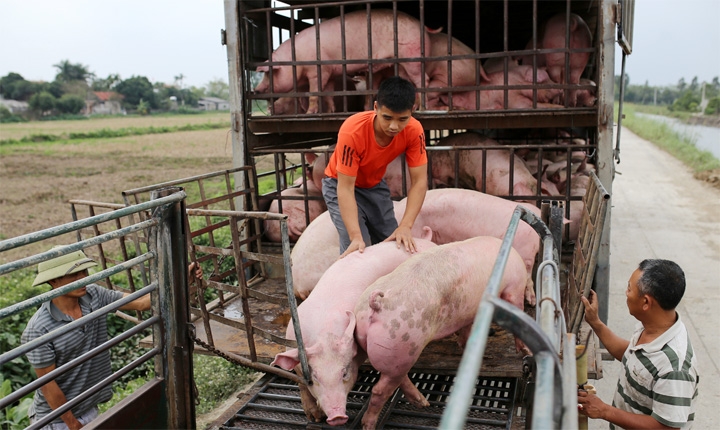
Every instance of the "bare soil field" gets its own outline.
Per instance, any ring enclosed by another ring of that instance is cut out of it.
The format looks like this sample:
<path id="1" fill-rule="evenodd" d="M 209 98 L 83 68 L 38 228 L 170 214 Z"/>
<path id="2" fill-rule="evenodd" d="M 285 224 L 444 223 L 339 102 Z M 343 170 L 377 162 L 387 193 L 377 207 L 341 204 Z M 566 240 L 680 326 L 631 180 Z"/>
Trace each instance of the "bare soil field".
<path id="1" fill-rule="evenodd" d="M 232 146 L 228 129 L 183 132 L 102 139 L 94 139 L 6 145 L 0 146 L 0 240 L 7 239 L 72 221 L 69 199 L 79 199 L 122 204 L 121 191 L 232 167 Z M 86 124 L 91 127 L 107 128 L 179 125 L 200 117 L 207 121 L 205 115 L 189 116 L 178 117 L 156 118 L 154 123 L 127 122 L 126 118 L 79 121 L 62 121 L 75 124 Z M 0 256 L 0 263 L 19 257 L 7 252 Z M 0 136 L 6 138 L 7 124 L 0 127 Z M 89 130 L 93 128 L 80 128 L 73 131 Z M 36 123 L 41 127 L 49 127 L 44 123 Z M 18 137 L 38 132 L 26 132 Z M 224 112 L 225 117 L 229 124 L 228 114 Z M 49 245 L 45 241 L 43 248 Z M 35 249 L 40 252 L 46 249 Z"/>

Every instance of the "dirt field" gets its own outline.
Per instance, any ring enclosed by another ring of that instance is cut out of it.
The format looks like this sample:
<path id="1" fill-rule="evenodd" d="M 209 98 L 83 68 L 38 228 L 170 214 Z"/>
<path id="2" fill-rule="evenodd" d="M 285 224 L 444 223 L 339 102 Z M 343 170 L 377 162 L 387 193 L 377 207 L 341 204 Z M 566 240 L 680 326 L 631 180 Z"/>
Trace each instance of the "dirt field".
<path id="1" fill-rule="evenodd" d="M 122 203 L 121 191 L 125 190 L 224 169 L 232 168 L 232 147 L 229 129 L 134 136 L 118 138 L 0 146 L 0 240 L 14 237 L 72 221 L 68 199 L 80 199 L 114 203 Z M 119 128 L 131 126 L 168 125 L 182 125 L 176 117 L 155 119 L 154 124 L 126 123 L 124 117 L 115 122 L 111 120 L 59 122 L 52 131 L 42 130 L 56 134 L 59 127 L 76 127 L 83 124 L 99 128 Z M 6 139 L 15 124 L 1 124 L 0 139 Z M 13 256 L 10 252 L 0 256 L 0 262 L 7 262 Z M 194 119 L 200 117 L 183 115 L 182 119 Z M 45 243 L 38 253 L 49 245 Z M 38 125 L 47 127 L 45 122 Z"/>

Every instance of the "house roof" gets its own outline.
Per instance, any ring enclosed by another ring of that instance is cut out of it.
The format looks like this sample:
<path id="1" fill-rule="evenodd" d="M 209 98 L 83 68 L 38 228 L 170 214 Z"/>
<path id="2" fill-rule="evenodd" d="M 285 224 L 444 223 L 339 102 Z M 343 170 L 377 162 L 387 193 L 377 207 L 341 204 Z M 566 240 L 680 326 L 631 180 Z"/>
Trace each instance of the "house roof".
<path id="1" fill-rule="evenodd" d="M 100 101 L 106 101 L 114 99 L 121 99 L 124 97 L 120 94 L 112 91 L 95 91 L 94 94 Z"/>

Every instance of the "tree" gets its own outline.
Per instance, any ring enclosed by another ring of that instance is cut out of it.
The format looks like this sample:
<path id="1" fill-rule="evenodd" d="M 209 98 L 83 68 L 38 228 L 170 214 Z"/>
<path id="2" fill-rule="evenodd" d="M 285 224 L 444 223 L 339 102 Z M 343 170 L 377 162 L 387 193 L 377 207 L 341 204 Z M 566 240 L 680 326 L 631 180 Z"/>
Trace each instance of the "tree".
<path id="1" fill-rule="evenodd" d="M 64 94 L 56 103 L 56 108 L 63 113 L 78 114 L 85 106 L 85 102 L 84 98 L 76 95 L 70 94 Z"/>
<path id="2" fill-rule="evenodd" d="M 717 97 L 710 99 L 706 108 L 704 112 L 707 115 L 713 115 L 720 114 L 720 97 Z"/>
<path id="3" fill-rule="evenodd" d="M 91 86 L 92 90 L 97 91 L 112 91 L 117 84 L 121 82 L 120 74 L 110 74 L 107 78 L 103 79 L 101 78 L 93 79 Z"/>
<path id="4" fill-rule="evenodd" d="M 19 73 L 10 72 L 5 76 L 0 79 L 0 93 L 3 97 L 7 99 L 12 99 L 11 95 L 14 88 L 15 83 L 19 81 L 26 81 Z"/>
<path id="5" fill-rule="evenodd" d="M 692 80 L 690 86 L 689 85 L 689 90 L 694 92 L 698 90 L 699 87 L 698 78 L 696 75 Z"/>
<path id="6" fill-rule="evenodd" d="M 687 85 L 684 78 L 680 78 L 678 82 L 677 87 L 680 92 L 683 92 L 685 89 Z"/>
<path id="7" fill-rule="evenodd" d="M 29 100 L 29 105 L 31 109 L 43 115 L 47 112 L 53 110 L 55 106 L 56 100 L 54 96 L 48 92 L 42 92 L 32 95 Z"/>
<path id="8" fill-rule="evenodd" d="M 78 81 L 76 80 L 87 81 L 95 75 L 87 69 L 89 68 L 79 63 L 74 64 L 67 60 L 63 60 L 59 63 L 52 66 L 57 68 L 58 72 L 56 76 L 56 80 L 63 82 Z"/>
<path id="9" fill-rule="evenodd" d="M 136 109 L 142 98 L 151 108 L 158 108 L 153 86 L 147 78 L 143 76 L 132 76 L 131 78 L 121 81 L 115 88 L 116 91 L 124 96 L 124 103 L 131 108 Z"/>
<path id="10" fill-rule="evenodd" d="M 205 86 L 205 90 L 204 94 L 209 97 L 215 97 L 227 100 L 229 99 L 229 85 L 225 80 L 221 79 L 215 79 L 208 82 Z"/>

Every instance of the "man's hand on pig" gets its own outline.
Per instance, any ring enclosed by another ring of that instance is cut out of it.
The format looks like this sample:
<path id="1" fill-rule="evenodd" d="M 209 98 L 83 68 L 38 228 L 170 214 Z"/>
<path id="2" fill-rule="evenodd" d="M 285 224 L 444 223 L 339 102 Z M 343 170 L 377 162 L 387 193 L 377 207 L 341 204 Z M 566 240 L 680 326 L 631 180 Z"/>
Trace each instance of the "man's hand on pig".
<path id="1" fill-rule="evenodd" d="M 384 241 L 387 242 L 395 240 L 397 242 L 397 246 L 399 249 L 402 245 L 407 252 L 414 253 L 416 252 L 416 247 L 415 243 L 413 239 L 412 233 L 410 228 L 400 226 Z"/>

